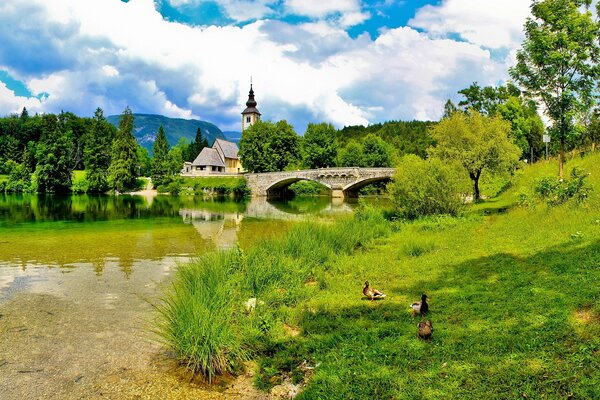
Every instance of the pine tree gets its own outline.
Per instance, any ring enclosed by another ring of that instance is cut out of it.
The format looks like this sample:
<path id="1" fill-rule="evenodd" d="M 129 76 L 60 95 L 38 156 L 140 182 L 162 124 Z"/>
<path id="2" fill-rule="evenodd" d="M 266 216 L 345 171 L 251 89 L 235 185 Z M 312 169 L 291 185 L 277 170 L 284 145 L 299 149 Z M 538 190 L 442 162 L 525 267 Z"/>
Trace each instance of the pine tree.
<path id="1" fill-rule="evenodd" d="M 131 110 L 128 106 L 124 111 L 120 118 L 118 131 L 112 147 L 112 157 L 109 169 L 109 178 L 112 188 L 121 191 L 133 188 L 136 182 L 137 150 L 137 142 L 133 135 L 134 123 L 134 117 Z"/>
<path id="2" fill-rule="evenodd" d="M 188 147 L 185 156 L 185 161 L 192 162 L 198 155 L 204 147 L 209 147 L 208 140 L 203 137 L 200 126 L 197 129 L 195 140 Z"/>
<path id="3" fill-rule="evenodd" d="M 115 134 L 115 128 L 104 118 L 102 109 L 98 108 L 95 113 L 85 138 L 84 157 L 84 163 L 86 170 L 86 175 L 89 185 L 89 192 L 103 192 L 109 189 L 108 180 L 108 171 L 111 161 L 111 149 Z"/>
<path id="4" fill-rule="evenodd" d="M 43 135 L 43 139 L 38 145 L 36 151 L 37 164 L 35 174 L 37 189 L 40 192 L 48 192 L 63 193 L 69 191 L 72 183 L 71 177 L 70 156 L 72 144 L 69 140 L 69 132 L 62 132 L 56 123 L 56 116 L 52 115 L 46 118 L 46 128 L 54 128 L 54 131 L 44 131 Z"/>
<path id="5" fill-rule="evenodd" d="M 159 185 L 166 184 L 170 180 L 171 172 L 169 153 L 169 146 L 163 126 L 160 125 L 153 147 L 152 174 L 152 180 L 155 187 Z"/>

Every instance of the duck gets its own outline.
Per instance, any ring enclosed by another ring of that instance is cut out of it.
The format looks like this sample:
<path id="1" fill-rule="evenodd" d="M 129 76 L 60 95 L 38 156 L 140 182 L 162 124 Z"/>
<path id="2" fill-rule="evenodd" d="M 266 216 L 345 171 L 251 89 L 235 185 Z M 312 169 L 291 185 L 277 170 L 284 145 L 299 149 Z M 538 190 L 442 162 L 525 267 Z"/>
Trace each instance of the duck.
<path id="1" fill-rule="evenodd" d="M 430 340 L 433 332 L 433 329 L 432 322 L 429 320 L 425 321 L 422 321 L 417 324 L 418 330 L 418 338 L 426 340 Z"/>
<path id="2" fill-rule="evenodd" d="M 419 313 L 421 316 L 426 314 L 428 312 L 429 308 L 428 303 L 427 305 L 426 299 L 429 297 L 425 294 L 424 293 L 421 297 L 421 301 L 413 303 L 409 306 L 413 309 L 413 314 Z"/>
<path id="3" fill-rule="evenodd" d="M 372 301 L 376 299 L 381 299 L 386 297 L 386 295 L 380 291 L 369 286 L 369 282 L 367 281 L 365 282 L 365 286 L 363 289 L 363 294 L 367 297 Z"/>

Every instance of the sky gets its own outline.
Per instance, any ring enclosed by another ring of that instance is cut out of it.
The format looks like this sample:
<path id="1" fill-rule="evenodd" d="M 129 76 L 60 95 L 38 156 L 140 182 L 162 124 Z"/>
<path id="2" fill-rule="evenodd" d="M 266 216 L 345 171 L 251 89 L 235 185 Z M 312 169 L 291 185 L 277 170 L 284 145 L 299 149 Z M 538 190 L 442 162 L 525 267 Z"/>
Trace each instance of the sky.
<path id="1" fill-rule="evenodd" d="M 214 123 L 224 131 L 241 131 L 241 112 L 245 106 L 251 78 L 262 119 L 277 121 L 285 118 L 302 135 L 308 123 L 328 122 L 339 128 L 350 125 L 365 125 L 392 120 L 438 120 L 442 114 L 445 101 L 449 98 L 457 102 L 461 97 L 456 93 L 476 81 L 482 86 L 503 84 L 508 78 L 508 70 L 523 39 L 523 25 L 529 14 L 529 2 L 525 0 L 99 0 L 3 0 L 0 6 L 0 115 L 19 112 L 26 106 L 30 114 L 69 111 L 81 116 L 92 116 L 97 107 L 101 107 L 106 115 L 119 114 L 128 106 L 136 113 L 150 113 L 186 119 L 197 118 Z"/>

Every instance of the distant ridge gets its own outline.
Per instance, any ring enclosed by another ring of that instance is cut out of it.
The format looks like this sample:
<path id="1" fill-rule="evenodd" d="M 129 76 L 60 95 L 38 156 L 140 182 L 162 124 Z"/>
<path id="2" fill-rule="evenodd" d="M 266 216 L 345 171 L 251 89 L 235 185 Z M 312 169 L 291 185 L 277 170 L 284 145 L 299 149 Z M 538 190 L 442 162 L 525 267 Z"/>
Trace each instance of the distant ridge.
<path id="1" fill-rule="evenodd" d="M 159 126 L 163 125 L 169 144 L 174 147 L 183 136 L 189 144 L 194 141 L 197 129 L 199 126 L 203 135 L 211 145 L 216 138 L 226 139 L 222 131 L 215 125 L 209 122 L 205 121 L 191 119 L 171 118 L 160 115 L 150 114 L 134 114 L 134 120 L 135 126 L 134 135 L 140 145 L 147 149 L 152 153 L 152 148 Z M 106 118 L 113 125 L 118 127 L 118 124 L 120 115 L 111 115 Z"/>
<path id="2" fill-rule="evenodd" d="M 223 133 L 228 141 L 234 142 L 238 144 L 238 147 L 242 136 L 242 132 L 236 131 L 225 131 Z"/>

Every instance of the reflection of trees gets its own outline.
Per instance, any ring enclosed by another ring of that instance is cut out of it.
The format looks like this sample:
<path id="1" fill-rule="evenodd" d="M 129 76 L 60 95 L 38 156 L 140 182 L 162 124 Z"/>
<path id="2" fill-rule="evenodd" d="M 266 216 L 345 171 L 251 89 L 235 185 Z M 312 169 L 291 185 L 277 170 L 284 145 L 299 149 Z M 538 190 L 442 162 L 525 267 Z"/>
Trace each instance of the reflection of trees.
<path id="1" fill-rule="evenodd" d="M 331 204 L 331 198 L 318 196 L 320 197 L 297 197 L 286 201 L 270 200 L 267 202 L 279 210 L 291 214 L 307 214 L 318 213 L 328 208 Z"/>

